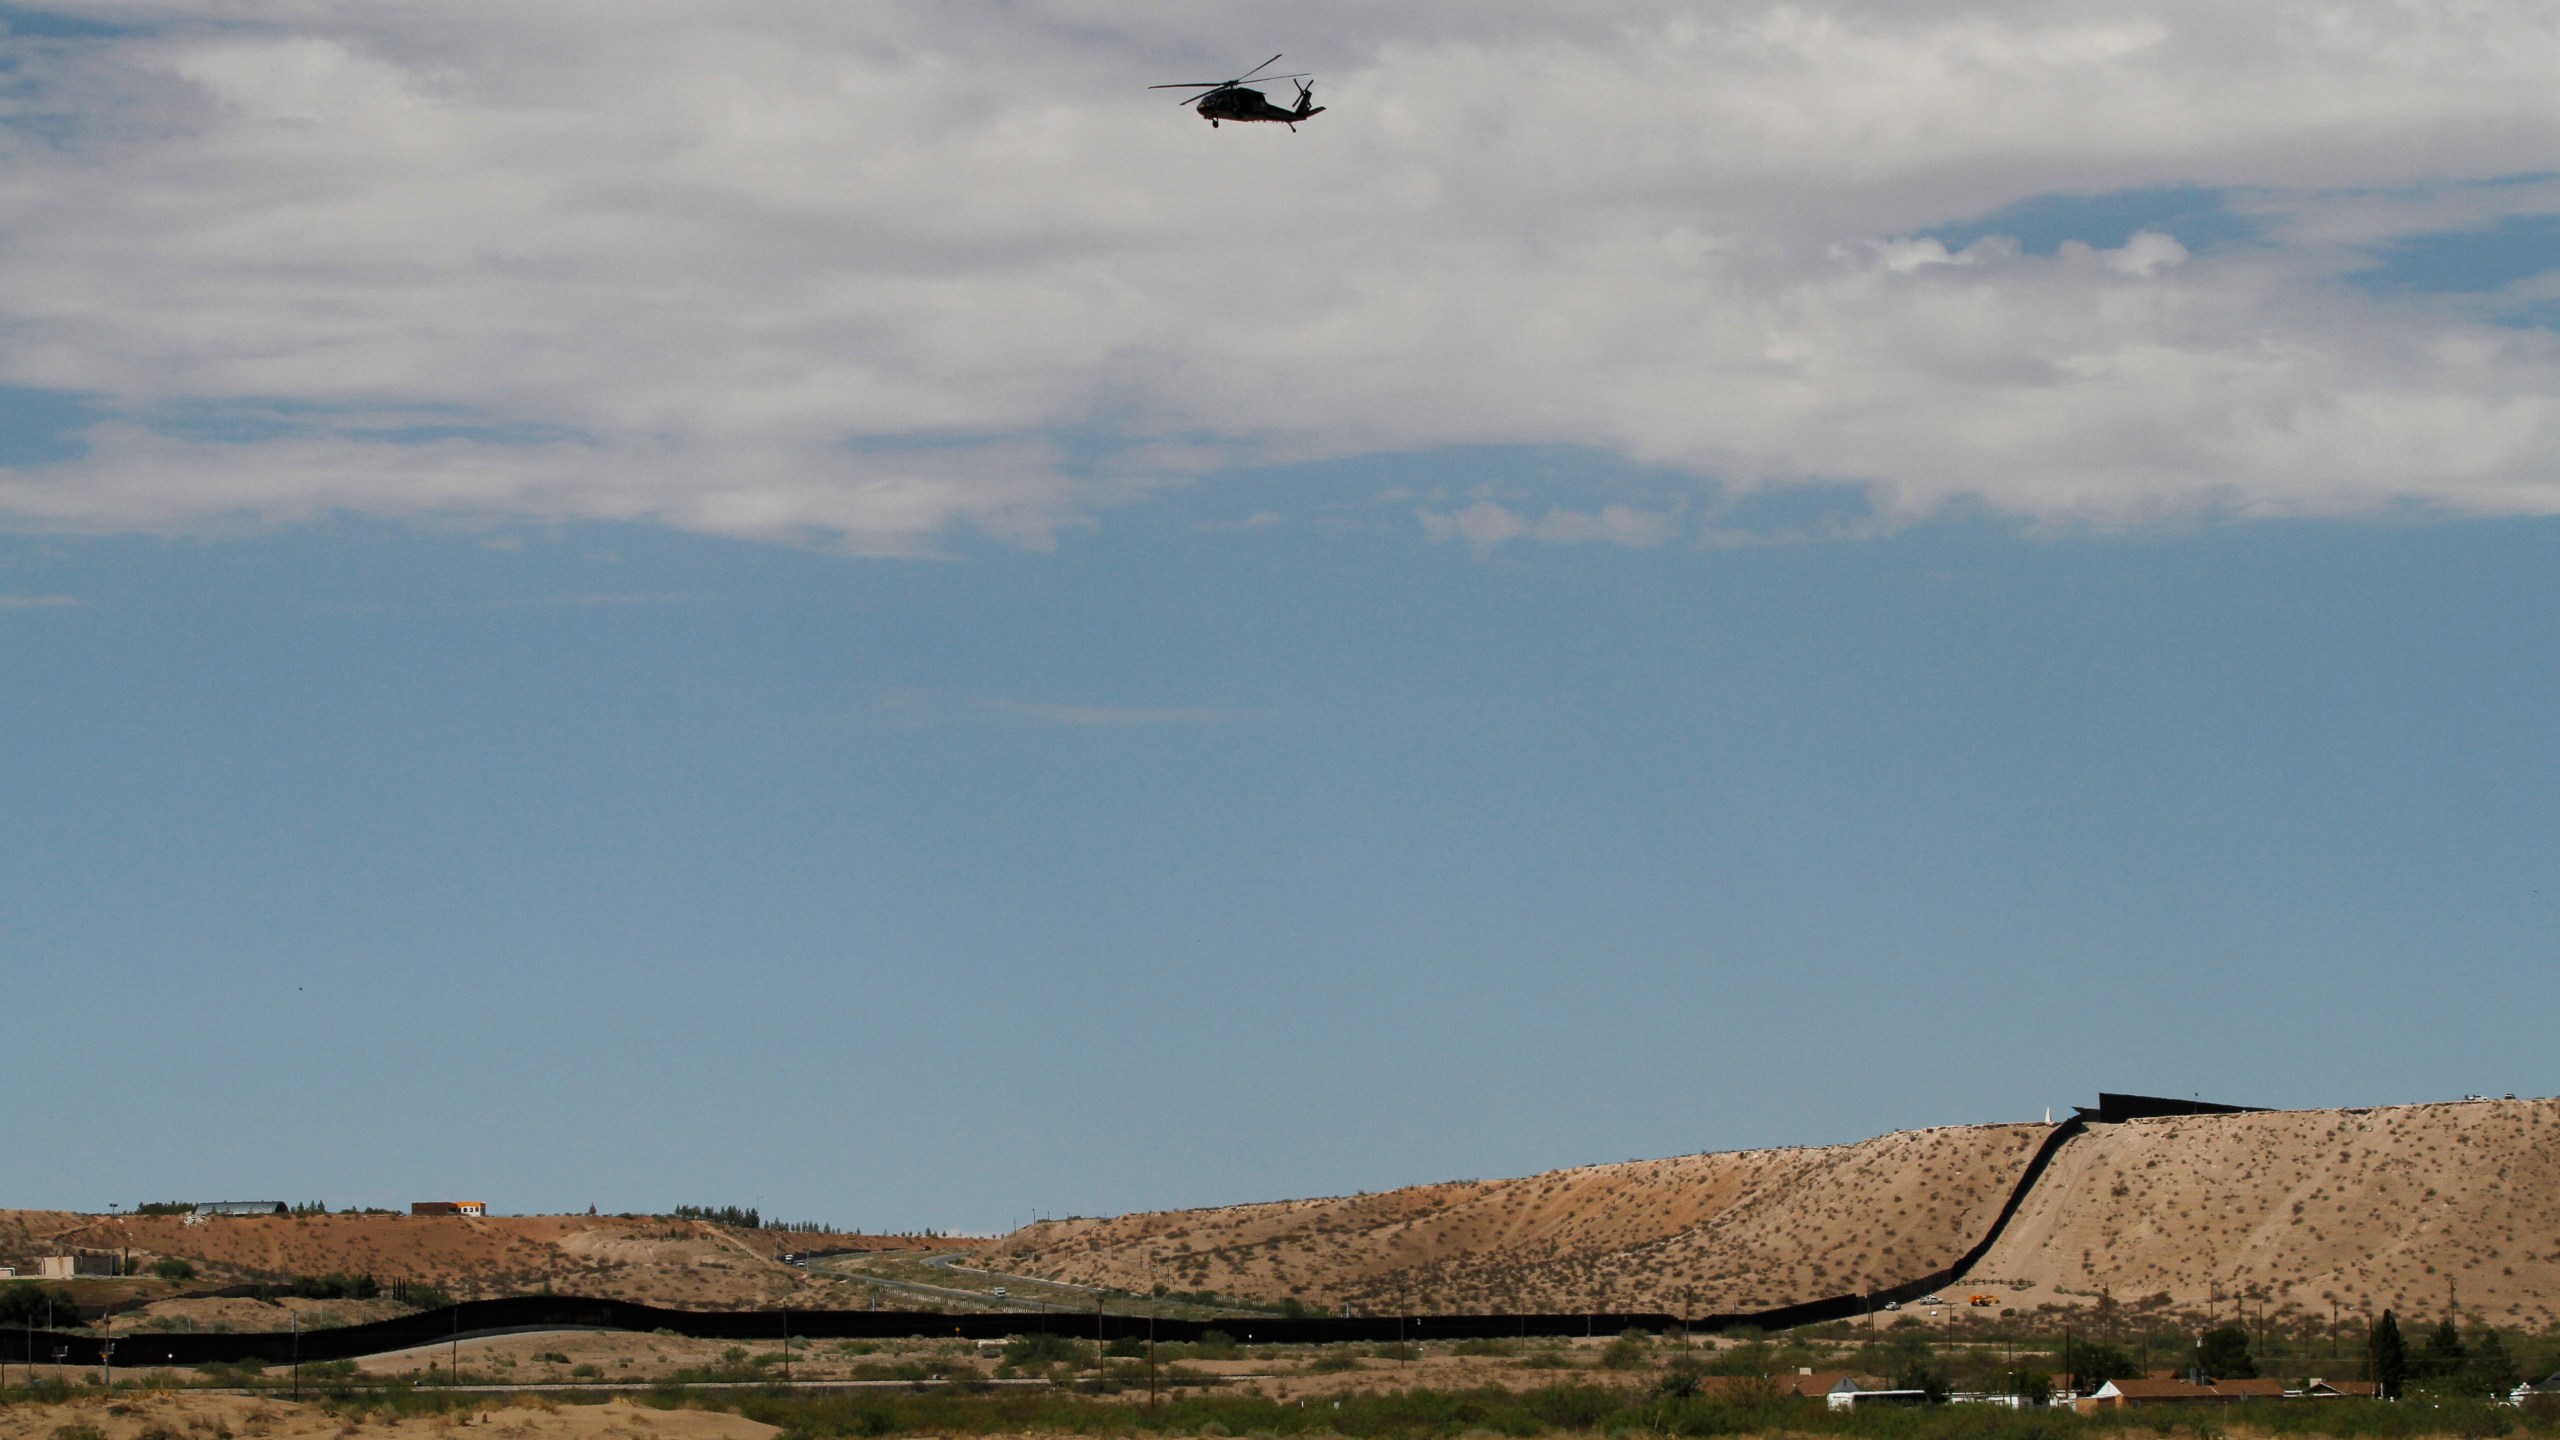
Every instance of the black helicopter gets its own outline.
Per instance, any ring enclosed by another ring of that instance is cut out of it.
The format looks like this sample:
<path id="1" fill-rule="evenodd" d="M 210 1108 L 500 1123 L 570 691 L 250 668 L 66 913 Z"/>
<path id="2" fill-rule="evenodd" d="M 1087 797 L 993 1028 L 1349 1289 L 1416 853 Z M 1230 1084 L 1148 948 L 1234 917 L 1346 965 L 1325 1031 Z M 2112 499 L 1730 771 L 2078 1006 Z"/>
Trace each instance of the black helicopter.
<path id="1" fill-rule="evenodd" d="M 1325 112 L 1312 102 L 1312 87 L 1305 74 L 1265 76 L 1258 74 L 1282 58 L 1277 54 L 1244 75 L 1223 82 L 1194 82 L 1149 86 L 1158 90 L 1172 88 L 1196 92 L 1178 102 L 1192 106 L 1216 128 L 1223 121 L 1284 123 L 1294 132 L 1296 123 Z M 1298 100 L 1294 110 L 1272 105 L 1261 91 L 1247 87 L 1247 82 L 1266 84 L 1280 80 L 1297 81 Z"/>

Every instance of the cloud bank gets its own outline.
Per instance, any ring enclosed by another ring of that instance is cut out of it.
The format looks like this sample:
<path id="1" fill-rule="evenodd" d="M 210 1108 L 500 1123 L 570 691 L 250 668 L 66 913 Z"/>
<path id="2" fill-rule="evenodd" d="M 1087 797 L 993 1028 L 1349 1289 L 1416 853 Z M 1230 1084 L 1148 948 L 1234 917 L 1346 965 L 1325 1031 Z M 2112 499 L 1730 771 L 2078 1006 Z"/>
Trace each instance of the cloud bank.
<path id="1" fill-rule="evenodd" d="M 1577 445 L 1693 479 L 1716 497 L 1805 483 L 1861 488 L 1888 523 L 1963 503 L 2050 524 L 2127 524 L 2177 516 L 2560 511 L 2560 347 L 2475 297 L 2359 285 L 2380 252 L 2404 237 L 2559 212 L 2560 12 L 2527 3 L 2125 3 L 2092 10 L 2011 3 L 1457 3 L 1267 7 L 1075 0 L 522 6 L 461 0 L 90 0 L 10 37 L 0 112 L 0 383 L 84 396 L 100 413 L 77 457 L 0 470 L 0 517 L 67 529 L 166 529 L 333 514 L 645 520 L 698 531 L 909 554 L 958 527 L 1033 546 L 1102 509 L 1236 466 L 1460 445 Z M 2165 185 L 2222 187 L 2257 238 L 2199 249 L 2152 229 L 2033 251 L 1995 236 L 1952 250 L 1928 231 L 2036 196 Z M 1208 127 L 1138 86 L 1241 68 L 1276 48 L 1317 73 L 1328 115 L 1303 129 Z M 1493 504 L 1422 515 L 1437 536 L 1658 543 L 1675 530 L 1659 507 Z"/>

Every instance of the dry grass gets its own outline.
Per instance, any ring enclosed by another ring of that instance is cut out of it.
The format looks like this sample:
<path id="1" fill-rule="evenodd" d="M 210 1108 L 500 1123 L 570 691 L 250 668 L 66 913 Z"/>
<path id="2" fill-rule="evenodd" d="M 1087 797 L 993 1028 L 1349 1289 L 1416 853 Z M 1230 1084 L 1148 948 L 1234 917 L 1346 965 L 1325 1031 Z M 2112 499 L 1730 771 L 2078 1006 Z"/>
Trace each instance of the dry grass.
<path id="1" fill-rule="evenodd" d="M 659 1410 L 623 1403 L 568 1406 L 500 1402 L 447 1414 L 400 1417 L 386 1415 L 340 1416 L 318 1406 L 271 1399 L 220 1395 L 167 1393 L 78 1399 L 56 1404 L 26 1404 L 0 1409 L 0 1440 L 50 1440 L 67 1427 L 91 1427 L 102 1440 L 328 1440 L 361 1434 L 379 1440 L 455 1440 L 484 1433 L 492 1440 L 767 1440 L 777 1429 L 733 1414 L 694 1410 Z"/>

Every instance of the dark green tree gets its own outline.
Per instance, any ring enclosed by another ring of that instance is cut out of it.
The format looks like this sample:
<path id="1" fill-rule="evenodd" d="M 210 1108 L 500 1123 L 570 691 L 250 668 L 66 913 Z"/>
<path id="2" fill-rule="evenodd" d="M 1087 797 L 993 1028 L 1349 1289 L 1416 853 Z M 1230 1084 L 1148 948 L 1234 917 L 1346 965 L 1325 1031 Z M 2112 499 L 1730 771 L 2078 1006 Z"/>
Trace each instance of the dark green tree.
<path id="1" fill-rule="evenodd" d="M 57 1328 L 80 1325 L 76 1307 L 68 1292 L 47 1290 L 35 1285 L 9 1284 L 0 1286 L 0 1328 L 13 1329 L 40 1328 L 50 1323 Z"/>
<path id="2" fill-rule="evenodd" d="M 2401 1397 L 2409 1371 L 2407 1347 L 2392 1311 L 2386 1310 L 2369 1335 L 2367 1361 L 2368 1377 L 2376 1386 L 2378 1395 L 2383 1399 L 2395 1400 Z"/>
<path id="3" fill-rule="evenodd" d="M 2467 1349 L 2454 1319 L 2448 1316 L 2431 1332 L 2412 1368 L 2418 1376 L 2429 1379 L 2454 1379 L 2461 1375 L 2466 1365 Z"/>
<path id="4" fill-rule="evenodd" d="M 2071 1348 L 2069 1385 L 2076 1392 L 2086 1395 L 2110 1380 L 2138 1377 L 2143 1372 L 2133 1356 L 2119 1346 L 2102 1342 L 2075 1342 Z"/>
<path id="5" fill-rule="evenodd" d="M 1892 1334 L 1887 1346 L 1892 1362 L 1893 1388 L 1923 1391 L 1931 1401 L 1942 1401 L 1953 1388 L 1953 1378 L 1948 1368 L 1940 1361 L 1933 1342 L 1924 1330 Z"/>
<path id="6" fill-rule="evenodd" d="M 2248 1332 L 2233 1324 L 2209 1330 L 2199 1337 L 2195 1353 L 2195 1363 L 2207 1376 L 2219 1379 L 2240 1379 L 2255 1378 L 2259 1372 L 2251 1353 Z"/>
<path id="7" fill-rule="evenodd" d="M 2461 1376 L 2464 1390 L 2472 1395 L 2503 1397 L 2515 1389 L 2522 1379 L 2520 1368 L 2508 1350 L 2502 1337 L 2493 1329 L 2483 1327 L 2473 1331 Z"/>

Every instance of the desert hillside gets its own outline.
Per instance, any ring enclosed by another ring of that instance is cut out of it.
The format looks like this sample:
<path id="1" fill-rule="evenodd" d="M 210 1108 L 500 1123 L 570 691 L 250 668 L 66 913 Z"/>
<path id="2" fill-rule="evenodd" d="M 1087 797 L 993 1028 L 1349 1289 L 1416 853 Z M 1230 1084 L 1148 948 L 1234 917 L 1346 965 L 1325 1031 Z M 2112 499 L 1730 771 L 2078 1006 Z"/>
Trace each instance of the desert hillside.
<path id="1" fill-rule="evenodd" d="M 2045 1126 L 1927 1129 L 1839 1147 L 1701 1155 L 1563 1171 L 1519 1180 L 1424 1186 L 1364 1196 L 1042 1223 L 1007 1237 L 988 1264 L 1026 1274 L 1139 1290 L 1159 1277 L 1174 1288 L 1375 1313 L 1642 1311 L 1699 1314 L 1776 1306 L 1915 1280 L 1949 1264 L 1985 1235 Z M 1993 1248 L 1965 1279 L 1972 1288 L 2000 1288 L 2013 1306 L 2163 1305 L 2228 1314 L 2243 1295 L 2253 1308 L 2319 1318 L 2389 1307 L 2433 1315 L 2450 1303 L 2488 1319 L 2545 1325 L 2560 1311 L 2560 1100 L 2531 1100 L 2187 1117 L 2094 1126 L 2064 1147 Z"/>
<path id="2" fill-rule="evenodd" d="M 2560 1101 L 2543 1099 L 2142 1120 L 2097 1128 L 2065 1148 L 1974 1275 L 1981 1279 L 2032 1283 L 2031 1295 L 2086 1303 L 2100 1291 L 2125 1302 L 2165 1293 L 2184 1306 L 2247 1296 L 2253 1308 L 2356 1315 L 2386 1307 L 2432 1315 L 2452 1304 L 2500 1323 L 2551 1324 L 2560 1305 Z"/>
<path id="3" fill-rule="evenodd" d="M 1997 1125 L 1902 1132 L 1851 1145 L 1698 1155 L 1570 1169 L 1521 1179 L 1429 1185 L 1371 1195 L 1036 1224 L 1005 1239 L 988 1264 L 1046 1277 L 1143 1291 L 1159 1274 L 1170 1287 L 1370 1313 L 1649 1311 L 1698 1314 L 1769 1306 L 1882 1285 L 1947 1266 L 1986 1232 L 2045 1132 L 2043 1125 Z"/>
<path id="4" fill-rule="evenodd" d="M 45 1211 L 0 1211 L 0 1261 L 31 1269 L 34 1256 L 76 1250 L 122 1250 L 139 1267 L 166 1256 L 186 1259 L 198 1274 L 183 1290 L 336 1273 L 433 1284 L 462 1299 L 550 1290 L 688 1308 L 863 1304 L 859 1296 L 833 1294 L 846 1283 L 810 1275 L 775 1259 L 785 1251 L 829 1249 L 918 1249 L 948 1246 L 951 1241 L 740 1229 L 691 1220 L 582 1216 L 481 1217 L 344 1214 L 211 1218 L 197 1225 L 175 1216 L 101 1216 Z"/>

